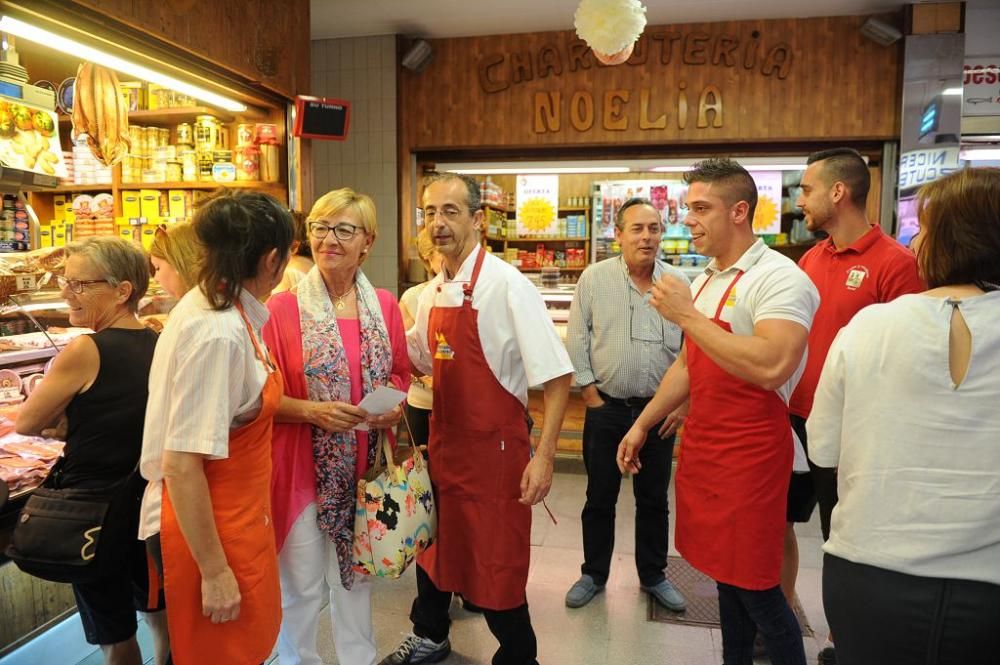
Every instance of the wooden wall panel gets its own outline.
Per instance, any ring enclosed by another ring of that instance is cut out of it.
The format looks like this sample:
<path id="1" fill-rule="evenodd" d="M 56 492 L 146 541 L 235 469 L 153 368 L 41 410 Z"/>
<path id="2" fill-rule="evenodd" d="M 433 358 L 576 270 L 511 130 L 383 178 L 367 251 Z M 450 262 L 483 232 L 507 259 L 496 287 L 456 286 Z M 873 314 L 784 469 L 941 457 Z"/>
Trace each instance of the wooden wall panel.
<path id="1" fill-rule="evenodd" d="M 647 27 L 629 63 L 616 67 L 601 67 L 572 31 L 430 40 L 436 57 L 424 72 L 400 71 L 400 120 L 402 148 L 408 150 L 566 146 L 640 146 L 646 144 L 893 139 L 899 135 L 899 47 L 882 47 L 863 38 L 858 30 L 866 17 L 832 17 Z M 722 101 L 721 127 L 712 111 L 699 114 L 699 106 L 710 107 L 715 89 Z M 556 115 L 547 115 L 538 100 L 558 100 Z M 593 117 L 570 110 L 575 93 L 581 101 L 578 108 L 593 111 Z M 615 128 L 623 117 L 627 128 Z M 609 101 L 613 95 L 628 101 Z"/>
<path id="2" fill-rule="evenodd" d="M 277 2 L 266 0 L 72 0 L 75 4 L 162 40 L 227 69 L 286 97 L 308 93 L 310 84 L 310 33 L 308 0 L 284 0 Z"/>

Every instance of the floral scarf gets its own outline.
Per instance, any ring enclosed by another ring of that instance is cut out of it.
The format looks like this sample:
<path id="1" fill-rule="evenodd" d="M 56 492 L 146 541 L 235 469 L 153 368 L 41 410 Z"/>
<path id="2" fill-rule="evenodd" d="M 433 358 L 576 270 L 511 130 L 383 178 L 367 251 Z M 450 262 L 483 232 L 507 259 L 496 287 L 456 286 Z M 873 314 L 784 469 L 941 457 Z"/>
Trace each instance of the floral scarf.
<path id="1" fill-rule="evenodd" d="M 302 336 L 304 371 L 309 400 L 351 402 L 350 369 L 338 326 L 336 311 L 318 268 L 313 267 L 296 288 Z M 333 542 L 337 553 L 342 583 L 349 590 L 355 577 L 352 568 L 356 485 L 355 476 L 357 445 L 355 432 L 335 433 L 312 427 L 312 438 L 317 490 L 318 526 Z M 387 329 L 375 289 L 359 269 L 355 279 L 360 324 L 362 395 L 366 395 L 379 386 L 389 384 L 392 366 L 392 350 Z M 376 451 L 380 444 L 378 430 L 368 431 L 368 466 L 373 465 Z"/>

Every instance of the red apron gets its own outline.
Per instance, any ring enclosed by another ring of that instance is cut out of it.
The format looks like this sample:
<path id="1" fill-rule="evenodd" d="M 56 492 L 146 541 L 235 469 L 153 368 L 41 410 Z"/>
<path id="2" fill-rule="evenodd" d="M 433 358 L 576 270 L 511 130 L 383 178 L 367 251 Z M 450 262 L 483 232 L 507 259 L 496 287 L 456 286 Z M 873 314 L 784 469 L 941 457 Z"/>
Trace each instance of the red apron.
<path id="1" fill-rule="evenodd" d="M 690 383 L 690 410 L 686 421 L 676 477 L 676 499 L 677 505 L 676 548 L 690 564 L 715 580 L 749 590 L 764 590 L 779 585 L 785 526 L 787 491 L 792 468 L 794 450 L 786 403 L 775 393 L 728 374 L 688 337 L 686 354 Z M 740 270 L 720 301 L 712 322 L 731 333 L 731 326 L 720 319 L 723 308 L 743 274 Z M 696 302 L 710 279 L 695 296 Z"/>
<path id="2" fill-rule="evenodd" d="M 176 665 L 208 663 L 231 665 L 257 665 L 268 658 L 276 642 L 281 618 L 281 605 L 277 559 L 270 507 L 271 446 L 272 420 L 283 392 L 281 375 L 264 354 L 243 313 L 240 309 L 260 361 L 268 367 L 268 377 L 263 389 L 261 410 L 255 420 L 230 432 L 228 459 L 206 461 L 204 465 L 216 525 L 227 560 L 237 580 L 241 597 L 239 619 L 215 625 L 202 612 L 201 575 L 180 529 L 164 482 L 161 524 L 161 541 L 171 654 Z"/>
<path id="3" fill-rule="evenodd" d="M 429 444 L 430 469 L 437 499 L 438 529 L 434 544 L 418 560 L 438 589 L 459 593 L 473 605 L 492 610 L 505 610 L 525 605 L 530 548 L 531 507 L 519 503 L 521 476 L 531 456 L 525 406 L 499 383 L 485 359 L 478 333 L 478 312 L 472 308 L 472 296 L 486 252 L 480 249 L 470 283 L 464 287 L 464 299 L 461 307 L 433 307 L 428 322 L 429 348 L 434 355 L 433 370 L 434 409 L 431 416 Z"/>

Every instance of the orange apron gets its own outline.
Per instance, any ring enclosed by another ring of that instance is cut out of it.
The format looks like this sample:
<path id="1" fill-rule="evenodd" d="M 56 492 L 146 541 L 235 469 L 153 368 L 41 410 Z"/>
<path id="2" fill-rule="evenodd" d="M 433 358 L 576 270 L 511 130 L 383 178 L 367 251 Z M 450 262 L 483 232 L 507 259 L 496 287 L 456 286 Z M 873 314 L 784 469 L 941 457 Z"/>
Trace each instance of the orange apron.
<path id="1" fill-rule="evenodd" d="M 794 452 L 787 407 L 777 392 L 759 387 L 727 373 L 688 337 L 686 354 L 690 381 L 690 408 L 684 431 L 676 478 L 676 548 L 690 564 L 715 580 L 748 590 L 765 590 L 778 585 L 782 558 L 787 494 Z M 739 272 L 723 295 L 712 322 L 730 333 L 733 328 L 720 317 L 726 302 L 744 272 Z M 699 297 L 708 280 L 695 297 Z"/>
<path id="2" fill-rule="evenodd" d="M 438 589 L 459 593 L 472 604 L 489 610 L 507 610 L 525 605 L 530 549 L 531 508 L 520 503 L 520 479 L 530 458 L 530 443 L 524 405 L 500 384 L 484 356 L 478 332 L 478 312 L 472 308 L 472 296 L 485 254 L 481 249 L 461 307 L 432 307 L 428 324 L 429 348 L 433 352 L 434 406 L 430 422 L 429 459 L 438 512 L 438 525 L 435 541 L 418 560 Z"/>
<path id="3" fill-rule="evenodd" d="M 161 527 L 164 580 L 172 658 L 175 665 L 258 665 L 268 658 L 276 642 L 281 619 L 281 607 L 278 568 L 270 505 L 271 443 L 273 417 L 283 392 L 281 375 L 263 352 L 242 310 L 238 306 L 261 363 L 268 367 L 268 377 L 263 389 L 261 408 L 256 420 L 230 432 L 228 459 L 205 461 L 204 468 L 207 477 L 216 527 L 229 565 L 237 580 L 241 597 L 239 619 L 215 625 L 203 615 L 200 572 L 179 526 L 164 482 Z"/>

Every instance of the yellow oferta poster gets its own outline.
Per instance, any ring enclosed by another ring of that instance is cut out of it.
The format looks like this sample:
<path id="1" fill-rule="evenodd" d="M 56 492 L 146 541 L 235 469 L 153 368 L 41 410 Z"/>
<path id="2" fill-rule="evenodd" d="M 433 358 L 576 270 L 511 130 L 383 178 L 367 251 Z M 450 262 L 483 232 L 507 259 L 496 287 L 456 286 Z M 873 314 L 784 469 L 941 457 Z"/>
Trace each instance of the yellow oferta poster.
<path id="1" fill-rule="evenodd" d="M 782 173 L 778 171 L 754 171 L 750 173 L 757 185 L 758 201 L 753 220 L 753 230 L 757 235 L 778 234 L 781 230 Z"/>
<path id="2" fill-rule="evenodd" d="M 517 209 L 516 213 L 517 233 L 519 237 L 535 237 L 554 236 L 559 234 L 558 213 L 558 175 L 518 175 L 516 191 Z"/>

